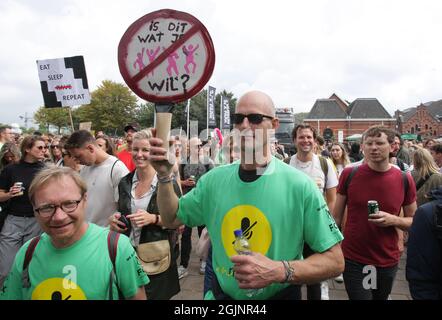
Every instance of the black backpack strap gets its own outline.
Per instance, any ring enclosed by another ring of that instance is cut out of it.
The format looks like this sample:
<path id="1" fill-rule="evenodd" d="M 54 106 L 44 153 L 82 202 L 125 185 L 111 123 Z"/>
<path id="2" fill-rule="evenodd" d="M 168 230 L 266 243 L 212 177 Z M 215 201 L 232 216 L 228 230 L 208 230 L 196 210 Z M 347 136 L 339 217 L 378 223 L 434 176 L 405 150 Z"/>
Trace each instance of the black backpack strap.
<path id="1" fill-rule="evenodd" d="M 416 191 L 418 191 L 425 183 L 433 174 L 434 173 L 430 173 L 430 174 L 426 176 L 421 178 L 416 184 Z"/>
<path id="2" fill-rule="evenodd" d="M 401 171 L 403 181 L 404 191 L 404 201 L 408 192 L 409 186 L 409 180 L 408 182 L 407 172 L 403 171 Z"/>
<path id="3" fill-rule="evenodd" d="M 115 283 L 116 284 L 119 296 L 120 299 L 124 299 L 122 293 L 119 288 L 116 273 L 116 258 L 117 254 L 118 242 L 120 235 L 121 234 L 114 231 L 109 231 L 107 238 L 108 251 L 110 259 L 112 263 L 113 267 L 110 275 L 109 288 L 109 300 L 113 300 L 113 283 Z"/>
<path id="4" fill-rule="evenodd" d="M 40 240 L 40 236 L 35 236 L 31 241 L 26 251 L 24 260 L 23 264 L 22 277 L 23 288 L 30 288 L 31 285 L 29 277 L 29 272 L 28 268 L 34 252 L 37 245 Z"/>
<path id="5" fill-rule="evenodd" d="M 352 179 L 356 173 L 359 167 L 358 165 L 354 166 L 353 167 L 351 173 L 348 175 L 344 183 L 344 189 L 346 192 L 346 194 L 350 183 Z"/>
<path id="6" fill-rule="evenodd" d="M 113 184 L 113 171 L 115 166 L 118 161 L 121 161 L 118 159 L 116 159 L 112 166 L 110 174 L 111 182 L 112 186 Z"/>

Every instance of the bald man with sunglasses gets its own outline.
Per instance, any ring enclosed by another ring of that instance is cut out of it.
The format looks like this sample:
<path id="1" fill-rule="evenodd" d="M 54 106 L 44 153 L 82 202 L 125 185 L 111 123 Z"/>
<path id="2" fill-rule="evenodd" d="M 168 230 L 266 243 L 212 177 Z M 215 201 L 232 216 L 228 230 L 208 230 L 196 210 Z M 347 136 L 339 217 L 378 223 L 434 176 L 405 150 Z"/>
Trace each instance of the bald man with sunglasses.
<path id="1" fill-rule="evenodd" d="M 215 275 L 212 282 L 212 288 L 205 294 L 205 299 L 301 299 L 299 284 L 314 283 L 336 276 L 344 270 L 344 260 L 339 244 L 342 236 L 328 211 L 326 203 L 314 182 L 307 176 L 272 156 L 270 146 L 272 134 L 279 124 L 272 99 L 267 94 L 254 90 L 242 96 L 238 101 L 233 119 L 235 128 L 234 132 L 241 150 L 240 161 L 224 166 L 217 167 L 202 177 L 195 188 L 179 200 L 173 193 L 172 180 L 172 164 L 169 160 L 169 150 L 164 149 L 162 140 L 155 138 L 151 139 L 150 161 L 157 171 L 159 180 L 158 203 L 162 220 L 167 227 L 174 228 L 184 223 L 189 226 L 206 225 L 210 236 L 213 250 L 213 267 Z M 235 229 L 241 229 L 250 242 L 253 253 L 249 255 L 238 255 L 233 247 Z M 304 242 L 308 243 L 316 253 L 303 261 L 302 257 L 302 249 Z M 252 295 L 245 289 L 256 289 Z"/>

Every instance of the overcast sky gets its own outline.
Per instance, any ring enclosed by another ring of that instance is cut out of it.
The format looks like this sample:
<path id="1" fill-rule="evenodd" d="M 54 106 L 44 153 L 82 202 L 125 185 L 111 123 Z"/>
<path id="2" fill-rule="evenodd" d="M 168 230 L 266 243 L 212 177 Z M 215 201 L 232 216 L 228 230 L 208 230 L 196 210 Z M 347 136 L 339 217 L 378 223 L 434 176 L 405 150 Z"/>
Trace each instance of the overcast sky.
<path id="1" fill-rule="evenodd" d="M 308 1 L 270 0 L 132 0 L 128 1 L 92 0 L 0 0 L 0 122 L 25 124 L 18 116 L 31 116 L 43 102 L 36 61 L 78 55 L 84 55 L 90 91 L 95 90 L 104 79 L 123 82 L 117 63 L 117 46 L 122 36 L 131 23 L 147 13 L 165 8 L 188 12 L 200 20 L 207 28 L 213 40 L 216 54 L 215 68 L 209 84 L 220 90 L 232 91 L 237 97 L 252 89 L 262 90 L 270 95 L 278 107 L 294 107 L 296 112 L 308 112 L 317 98 L 328 98 L 333 92 L 349 102 L 357 98 L 377 98 L 392 116 L 395 110 L 412 107 L 424 102 L 442 99 L 442 60 L 441 56 L 442 0 L 314 0 Z"/>

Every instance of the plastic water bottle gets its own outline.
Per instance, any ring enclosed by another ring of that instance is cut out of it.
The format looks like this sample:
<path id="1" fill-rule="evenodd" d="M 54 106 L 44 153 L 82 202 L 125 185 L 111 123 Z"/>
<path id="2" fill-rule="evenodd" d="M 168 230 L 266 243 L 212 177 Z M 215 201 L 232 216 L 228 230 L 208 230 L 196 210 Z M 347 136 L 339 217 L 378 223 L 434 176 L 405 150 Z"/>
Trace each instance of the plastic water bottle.
<path id="1" fill-rule="evenodd" d="M 250 245 L 246 237 L 245 238 L 241 229 L 239 229 L 234 231 L 235 239 L 234 244 L 234 248 L 236 252 L 240 255 L 250 255 L 252 252 Z M 261 289 L 244 289 L 246 296 L 250 298 L 255 296 L 259 294 L 263 291 L 262 287 Z"/>

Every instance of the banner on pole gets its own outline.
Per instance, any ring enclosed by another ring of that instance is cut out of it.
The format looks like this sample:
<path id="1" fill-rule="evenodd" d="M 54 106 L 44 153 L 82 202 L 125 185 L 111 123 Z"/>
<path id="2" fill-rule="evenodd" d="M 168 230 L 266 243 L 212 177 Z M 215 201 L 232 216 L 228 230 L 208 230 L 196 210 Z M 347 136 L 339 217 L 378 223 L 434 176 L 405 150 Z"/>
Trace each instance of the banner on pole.
<path id="1" fill-rule="evenodd" d="M 41 60 L 36 60 L 37 64 L 39 77 L 44 100 L 44 106 L 50 108 L 55 107 L 74 106 L 90 103 L 90 93 L 89 93 L 85 67 L 83 56 L 65 57 L 64 58 Z"/>
<path id="2" fill-rule="evenodd" d="M 227 97 L 223 96 L 221 96 L 221 129 L 230 129 L 230 111 L 229 100 Z"/>
<path id="3" fill-rule="evenodd" d="M 208 87 L 207 96 L 207 107 L 208 113 L 207 111 L 208 122 L 208 126 L 209 128 L 213 128 L 217 127 L 216 123 L 215 106 L 215 98 L 216 88 L 210 86 Z"/>

